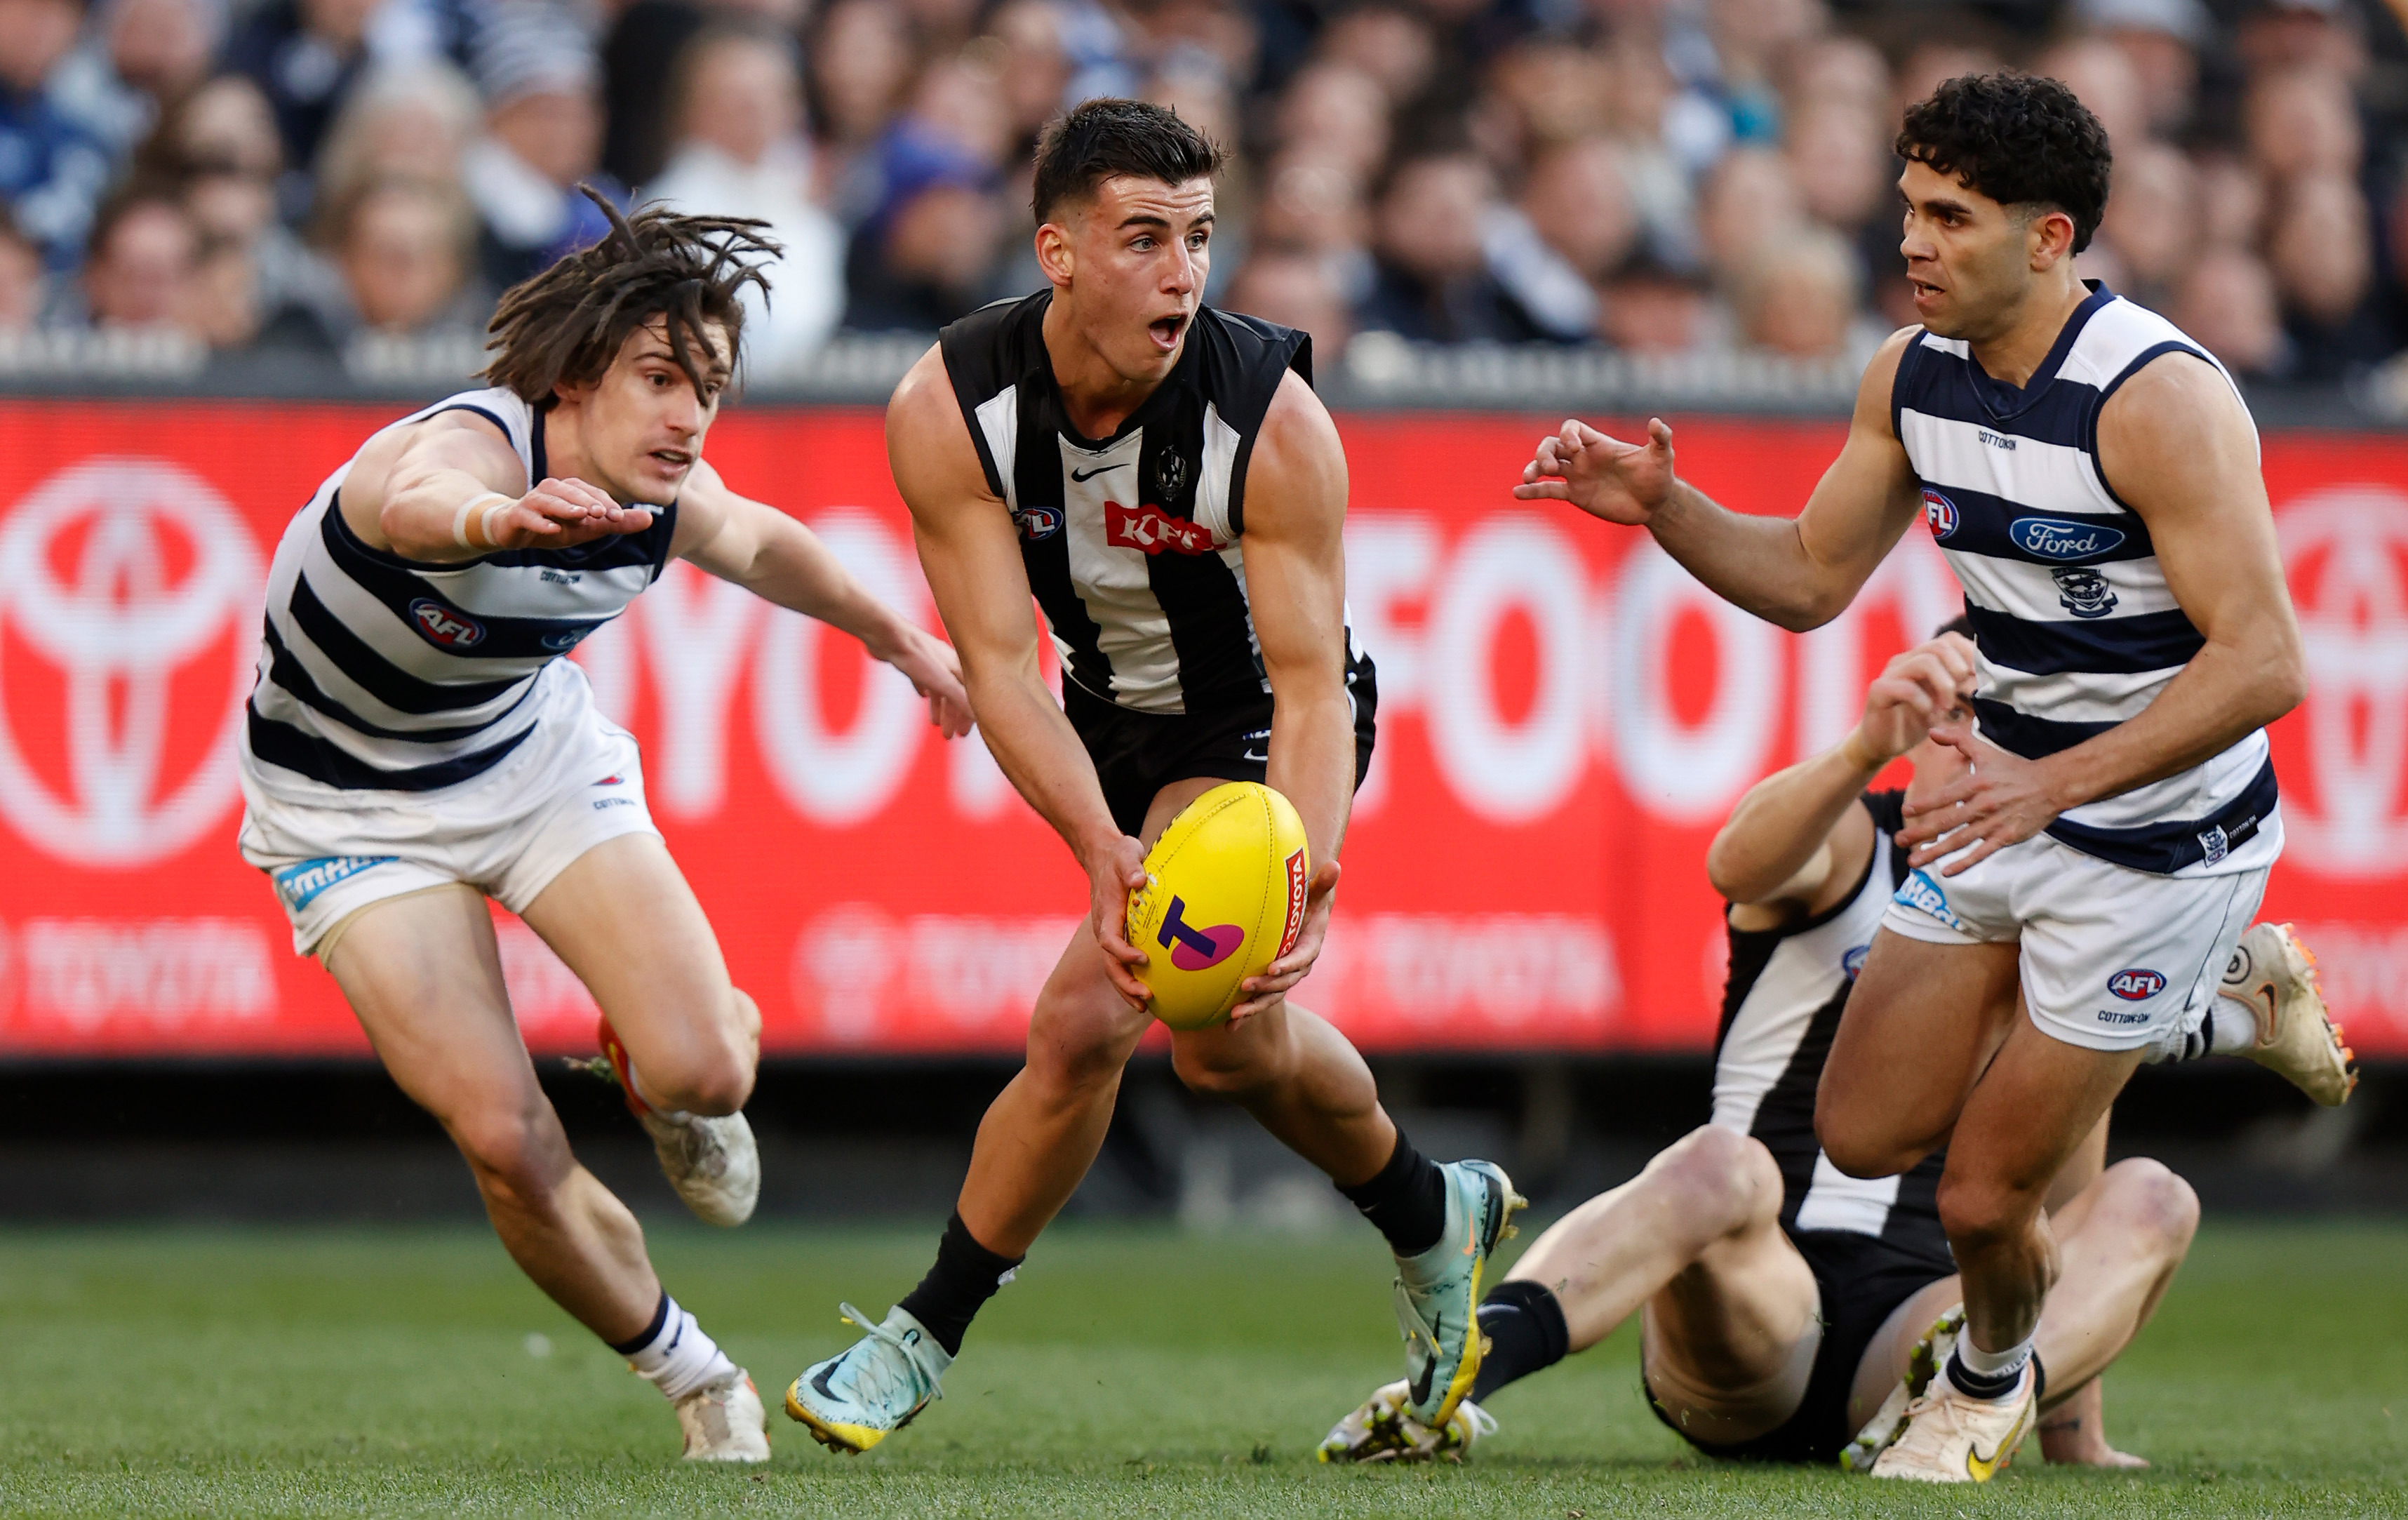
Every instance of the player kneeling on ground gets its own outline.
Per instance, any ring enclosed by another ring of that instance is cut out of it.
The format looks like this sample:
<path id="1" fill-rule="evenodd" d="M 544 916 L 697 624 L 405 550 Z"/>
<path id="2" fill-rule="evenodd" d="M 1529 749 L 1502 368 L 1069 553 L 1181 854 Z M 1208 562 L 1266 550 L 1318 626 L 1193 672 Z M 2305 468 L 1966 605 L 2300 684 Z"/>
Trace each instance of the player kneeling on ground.
<path id="1" fill-rule="evenodd" d="M 270 572 L 265 646 L 241 758 L 244 856 L 269 875 L 294 925 L 295 946 L 332 972 L 393 1078 L 441 1122 L 467 1158 L 498 1235 L 530 1278 L 673 1400 L 692 1459 L 766 1460 L 764 1411 L 751 1381 L 661 1288 L 634 1216 L 572 1157 L 512 1019 L 486 896 L 517 913 L 582 981 L 602 1008 L 605 1054 L 679 1194 L 707 1222 L 735 1226 L 752 1212 L 760 1168 L 741 1108 L 755 1076 L 759 1011 L 731 982 L 710 925 L 648 816 L 636 742 L 600 714 L 568 650 L 627 607 L 674 556 L 849 632 L 911 679 L 948 735 L 968 731 L 968 707 L 950 649 L 870 596 L 797 522 L 731 491 L 699 454 L 738 351 L 748 261 L 775 253 L 751 222 L 611 211 L 612 236 L 508 293 L 494 320 L 494 388 L 454 396 L 382 429 L 323 484 L 284 534 Z"/>
<path id="2" fill-rule="evenodd" d="M 1483 1404 L 1500 1387 L 1600 1341 L 1635 1312 L 1643 1313 L 1642 1379 L 1657 1414 L 1699 1449 L 1717 1455 L 1869 1467 L 1901 1428 L 1962 1328 L 1961 1293 L 1936 1201 L 1945 1153 L 1929 1155 L 1903 1176 L 1867 1181 L 1844 1177 L 1820 1154 L 1813 1126 L 1820 1071 L 1868 944 L 1906 869 L 1897 836 L 1908 797 L 1928 796 L 1964 768 L 1962 755 L 1924 737 L 1971 689 L 1972 647 L 1958 632 L 1897 657 L 1869 694 L 1862 723 L 1841 745 L 1763 782 L 1743 796 L 1713 845 L 1708 871 L 1728 898 L 1729 973 L 1717 1046 L 1713 1121 L 1656 1157 L 1639 1178 L 1582 1206 L 1539 1238 L 1480 1310 L 1481 1329 L 1493 1341 L 1470 1398 L 1440 1427 L 1413 1420 L 1392 1384 L 1339 1425 L 1321 1449 L 1325 1460 L 1456 1459 L 1495 1425 Z M 2098 1376 L 2145 1322 L 2186 1254 L 2198 1215 L 2191 1189 L 2157 1162 L 2135 1159 L 2103 1169 L 2104 1122 L 2060 1176 L 2049 1202 L 2065 1269 L 2040 1324 L 2043 1452 L 2053 1460 L 2137 1466 L 2107 1444 L 2099 1424 Z M 2158 1053 L 2161 1059 L 2237 1048 L 2330 1103 L 2347 1095 L 2347 1068 L 2300 953 L 2284 927 L 2260 924 L 2245 936 L 2219 997 Z M 1859 790 L 1900 752 L 1914 767 L 1907 793 Z M 2012 1447 L 1986 1454 L 1993 1470 L 2014 1455 Z"/>

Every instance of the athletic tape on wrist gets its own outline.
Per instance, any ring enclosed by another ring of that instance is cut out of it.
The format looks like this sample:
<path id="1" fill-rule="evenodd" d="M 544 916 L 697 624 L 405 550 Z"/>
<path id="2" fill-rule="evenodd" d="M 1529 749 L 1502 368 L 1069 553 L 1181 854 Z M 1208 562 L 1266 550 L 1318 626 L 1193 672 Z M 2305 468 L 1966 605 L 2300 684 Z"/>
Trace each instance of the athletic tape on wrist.
<path id="1" fill-rule="evenodd" d="M 459 547 L 477 548 L 468 534 L 469 518 L 482 506 L 482 514 L 479 518 L 479 531 L 485 538 L 485 547 L 491 548 L 494 542 L 490 525 L 490 516 L 494 509 L 511 505 L 511 499 L 497 493 L 489 493 L 483 495 L 470 498 L 458 507 L 452 531 Z"/>

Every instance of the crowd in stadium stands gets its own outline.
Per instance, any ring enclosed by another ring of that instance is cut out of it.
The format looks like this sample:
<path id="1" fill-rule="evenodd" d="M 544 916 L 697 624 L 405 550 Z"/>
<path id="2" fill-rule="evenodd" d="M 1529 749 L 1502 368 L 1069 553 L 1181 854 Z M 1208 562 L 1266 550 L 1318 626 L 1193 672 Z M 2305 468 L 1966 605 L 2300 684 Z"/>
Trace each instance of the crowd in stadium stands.
<path id="1" fill-rule="evenodd" d="M 624 206 L 655 201 L 767 218 L 785 250 L 752 357 L 756 380 L 790 372 L 838 329 L 927 331 L 985 301 L 1041 285 L 1028 244 L 1028 148 L 1044 122 L 1079 98 L 1116 93 L 1165 101 L 1232 149 L 1208 298 L 1312 330 L 1326 355 L 1369 329 L 1431 342 L 1601 343 L 1648 354 L 1727 351 L 1844 358 L 1907 321 L 1890 140 L 1902 108 L 1949 75 L 2012 65 L 2065 79 L 2108 126 L 2116 157 L 2112 208 L 2084 270 L 2166 312 L 2247 376 L 2330 382 L 2408 350 L 2408 43 L 2384 0 L 1995 0 L 1971 10 L 1906 0 L 0 0 L 0 326 L 172 327 L 221 350 L 263 345 L 337 352 L 359 333 L 475 332 L 497 291 L 605 229 L 580 181 Z"/>

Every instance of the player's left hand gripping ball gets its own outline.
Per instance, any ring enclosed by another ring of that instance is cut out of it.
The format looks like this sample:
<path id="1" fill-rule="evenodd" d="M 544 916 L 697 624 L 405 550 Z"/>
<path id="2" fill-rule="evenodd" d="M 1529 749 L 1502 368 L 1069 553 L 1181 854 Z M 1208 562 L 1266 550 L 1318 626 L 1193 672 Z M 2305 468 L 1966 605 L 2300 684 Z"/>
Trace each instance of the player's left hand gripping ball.
<path id="1" fill-rule="evenodd" d="M 1137 973 L 1152 993 L 1148 1007 L 1160 1021 L 1175 1029 L 1197 1029 L 1222 1023 L 1244 997 L 1243 984 L 1293 948 L 1305 922 L 1312 868 L 1305 829 L 1297 810 L 1279 792 L 1258 782 L 1228 782 L 1202 794 L 1174 818 L 1145 859 L 1146 884 L 1129 894 L 1126 922 L 1127 940 L 1149 957 Z"/>

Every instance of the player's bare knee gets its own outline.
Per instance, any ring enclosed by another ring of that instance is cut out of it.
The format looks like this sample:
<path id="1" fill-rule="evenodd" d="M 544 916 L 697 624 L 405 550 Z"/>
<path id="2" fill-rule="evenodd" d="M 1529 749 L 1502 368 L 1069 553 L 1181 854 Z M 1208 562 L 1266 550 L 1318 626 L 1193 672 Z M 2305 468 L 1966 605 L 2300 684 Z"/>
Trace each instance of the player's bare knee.
<path id="1" fill-rule="evenodd" d="M 2186 1253 L 2199 1223 L 2200 1212 L 2198 1197 L 2187 1182 L 2157 1160 L 2135 1157 L 2118 1164 L 2105 1174 L 2119 1223 L 2156 1254 L 2175 1260 Z"/>
<path id="2" fill-rule="evenodd" d="M 1211 1040 L 1182 1037 L 1173 1041 L 1173 1068 L 1180 1081 L 1192 1092 L 1235 1100 L 1275 1084 L 1278 1079 L 1266 1052 L 1254 1048 L 1252 1041 Z"/>
<path id="3" fill-rule="evenodd" d="M 1712 1240 L 1744 1229 L 1770 1209 L 1777 1212 L 1783 1186 L 1777 1165 L 1762 1143 L 1725 1126 L 1707 1125 L 1692 1132 L 1661 1154 L 1647 1169 L 1653 1179 L 1677 1204 L 1675 1214 L 1702 1240 Z"/>
<path id="4" fill-rule="evenodd" d="M 750 1097 L 757 1063 L 754 1041 L 724 1025 L 709 1033 L 697 1032 L 681 1041 L 675 1050 L 638 1059 L 635 1068 L 642 1097 L 657 1109 L 715 1117 L 738 1112 Z"/>
<path id="5" fill-rule="evenodd" d="M 1960 1255 L 2015 1240 L 2028 1232 L 2041 1205 L 2041 1195 L 1995 1179 L 1952 1173 L 1943 1176 L 1937 1188 L 1937 1206 L 1945 1232 Z"/>
<path id="6" fill-rule="evenodd" d="M 547 1101 L 538 1093 L 524 1102 L 497 1102 L 448 1115 L 445 1126 L 468 1163 L 481 1191 L 490 1199 L 506 1200 L 521 1207 L 539 1210 L 573 1165 L 564 1132 Z"/>

